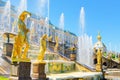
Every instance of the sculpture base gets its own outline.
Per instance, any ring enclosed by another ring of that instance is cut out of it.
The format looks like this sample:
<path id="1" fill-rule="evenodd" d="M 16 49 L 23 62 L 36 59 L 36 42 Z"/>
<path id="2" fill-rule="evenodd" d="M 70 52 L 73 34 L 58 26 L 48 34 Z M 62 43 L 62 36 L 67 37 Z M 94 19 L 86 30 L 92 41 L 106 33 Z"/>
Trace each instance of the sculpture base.
<path id="1" fill-rule="evenodd" d="M 32 80 L 30 75 L 31 69 L 31 62 L 19 62 L 19 66 L 18 71 L 19 69 L 18 76 L 19 76 L 18 80 Z"/>
<path id="2" fill-rule="evenodd" d="M 39 74 L 38 76 L 39 80 L 46 80 L 45 68 L 45 64 L 47 63 L 41 62 L 40 61 L 38 68 L 38 73 L 39 71 L 38 75 Z"/>
<path id="3" fill-rule="evenodd" d="M 10 80 L 18 80 L 18 77 L 14 76 L 10 76 L 9 79 Z"/>
<path id="4" fill-rule="evenodd" d="M 32 80 L 32 78 L 30 77 L 19 77 L 18 80 Z"/>
<path id="5" fill-rule="evenodd" d="M 38 79 L 38 69 L 39 63 L 38 62 L 35 62 L 31 65 L 33 66 L 32 69 L 32 73 L 33 71 L 32 76 L 33 77 Z"/>
<path id="6" fill-rule="evenodd" d="M 18 62 L 12 62 L 11 67 L 11 76 L 18 76 Z"/>
<path id="7" fill-rule="evenodd" d="M 7 56 L 11 57 L 13 46 L 13 44 L 11 43 L 4 43 L 3 48 L 4 53 L 6 53 L 6 57 Z"/>
<path id="8" fill-rule="evenodd" d="M 22 59 L 24 58 L 12 58 L 12 62 L 30 62 L 30 59 L 28 58 Z"/>
<path id="9" fill-rule="evenodd" d="M 46 80 L 45 68 L 45 64 L 47 63 L 41 61 L 40 63 L 39 61 L 34 63 L 33 64 L 33 76 L 34 78 L 38 78 L 38 80 Z"/>
<path id="10" fill-rule="evenodd" d="M 24 58 L 20 58 L 19 61 L 22 62 L 30 62 L 30 59 L 29 58 L 25 58 L 24 60 Z"/>

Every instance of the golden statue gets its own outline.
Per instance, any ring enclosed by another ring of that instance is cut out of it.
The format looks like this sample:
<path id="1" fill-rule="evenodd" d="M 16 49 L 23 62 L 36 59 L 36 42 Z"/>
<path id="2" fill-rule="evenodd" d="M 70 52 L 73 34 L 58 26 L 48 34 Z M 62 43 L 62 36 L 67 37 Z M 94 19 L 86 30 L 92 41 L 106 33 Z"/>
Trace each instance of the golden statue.
<path id="1" fill-rule="evenodd" d="M 112 53 L 109 53 L 107 58 L 110 60 L 112 59 Z"/>
<path id="2" fill-rule="evenodd" d="M 96 69 L 97 71 L 101 71 L 102 63 L 102 54 L 100 49 L 98 49 L 96 54 L 97 56 L 97 60 Z"/>
<path id="3" fill-rule="evenodd" d="M 25 11 L 22 13 L 21 14 L 19 17 L 18 22 L 18 34 L 16 38 L 15 37 L 15 41 L 12 54 L 12 60 L 14 60 L 18 58 L 18 59 L 23 58 L 20 60 L 24 60 L 29 59 L 27 57 L 27 53 L 29 48 L 29 44 L 27 34 L 29 31 L 29 30 L 26 26 L 24 22 L 28 15 L 29 17 L 31 14 L 29 12 Z M 23 54 L 22 52 L 23 46 L 24 48 Z"/>
<path id="4" fill-rule="evenodd" d="M 19 53 L 20 49 L 19 51 L 21 44 L 20 46 L 20 42 L 18 40 L 18 36 L 16 36 L 15 39 L 14 45 L 12 53 L 12 60 L 18 58 L 20 58 L 20 51 Z"/>
<path id="5" fill-rule="evenodd" d="M 98 49 L 97 54 L 97 64 L 101 64 L 102 60 L 102 54 L 100 49 Z"/>
<path id="6" fill-rule="evenodd" d="M 54 52 L 57 52 L 59 44 L 59 41 L 57 35 L 55 38 L 56 44 L 54 48 Z"/>
<path id="7" fill-rule="evenodd" d="M 52 41 L 52 36 L 50 36 L 49 38 L 48 36 L 48 41 Z"/>
<path id="8" fill-rule="evenodd" d="M 51 73 L 53 71 L 57 71 L 57 72 L 61 70 L 61 65 L 57 63 L 53 62 L 51 68 L 50 66 Z"/>
<path id="9" fill-rule="evenodd" d="M 40 39 L 40 49 L 39 53 L 38 58 L 39 61 L 43 61 L 46 49 L 46 43 L 47 35 L 45 33 Z"/>

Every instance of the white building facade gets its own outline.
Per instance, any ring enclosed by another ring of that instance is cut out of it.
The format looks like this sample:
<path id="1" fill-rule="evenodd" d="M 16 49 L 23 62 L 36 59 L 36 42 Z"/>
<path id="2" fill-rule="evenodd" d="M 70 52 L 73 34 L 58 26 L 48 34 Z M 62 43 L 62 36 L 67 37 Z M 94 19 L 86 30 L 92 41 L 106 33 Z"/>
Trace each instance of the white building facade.
<path id="1" fill-rule="evenodd" d="M 78 38 L 77 37 L 76 35 L 68 31 L 64 31 L 64 30 L 58 28 L 51 23 L 50 20 L 49 20 L 46 18 L 41 17 L 34 14 L 33 13 L 31 17 L 27 19 L 26 24 L 27 26 L 30 30 L 29 36 L 31 44 L 32 43 L 38 44 L 39 42 L 39 38 L 44 34 L 48 34 L 48 36 L 52 36 L 52 41 L 55 42 L 55 36 L 58 36 L 59 40 L 59 43 L 64 43 L 70 46 L 73 46 L 77 44 L 77 42 L 76 44 Z M 10 11 L 5 11 L 5 8 L 6 2 L 4 2 L 1 0 L 0 1 L 0 32 L 11 32 L 16 34 L 18 32 L 17 23 L 18 15 L 16 14 L 17 12 L 16 8 L 13 6 L 11 4 L 9 8 L 8 6 L 8 10 Z M 6 13 L 6 14 L 3 13 L 7 12 Z"/>

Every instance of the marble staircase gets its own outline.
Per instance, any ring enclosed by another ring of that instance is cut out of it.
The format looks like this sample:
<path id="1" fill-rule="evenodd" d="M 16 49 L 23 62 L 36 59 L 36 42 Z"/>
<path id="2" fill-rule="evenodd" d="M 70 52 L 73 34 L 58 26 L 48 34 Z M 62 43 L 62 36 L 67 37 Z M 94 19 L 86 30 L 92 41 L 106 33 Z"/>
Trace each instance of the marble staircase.
<path id="1" fill-rule="evenodd" d="M 8 62 L 3 59 L 4 58 L 0 56 L 0 74 L 10 74 L 10 64 Z"/>

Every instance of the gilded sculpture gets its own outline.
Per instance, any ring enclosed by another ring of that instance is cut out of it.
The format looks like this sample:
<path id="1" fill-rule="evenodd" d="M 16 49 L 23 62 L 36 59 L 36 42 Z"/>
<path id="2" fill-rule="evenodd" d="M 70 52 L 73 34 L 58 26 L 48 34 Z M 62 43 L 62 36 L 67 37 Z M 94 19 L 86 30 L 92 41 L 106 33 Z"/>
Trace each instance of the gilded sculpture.
<path id="1" fill-rule="evenodd" d="M 48 41 L 52 41 L 52 36 L 50 36 L 49 38 L 48 36 Z"/>
<path id="2" fill-rule="evenodd" d="M 102 63 L 102 54 L 100 49 L 98 49 L 96 54 L 97 56 L 97 60 L 96 69 L 97 71 L 101 71 Z"/>
<path id="3" fill-rule="evenodd" d="M 38 57 L 38 61 L 41 61 L 39 62 L 43 61 L 46 50 L 46 43 L 47 35 L 45 33 L 40 39 L 40 49 Z"/>
<path id="4" fill-rule="evenodd" d="M 28 18 L 26 17 L 31 15 L 29 12 L 25 11 L 24 11 L 24 13 L 23 11 L 19 17 L 18 22 L 18 34 L 15 38 L 14 46 L 13 49 L 12 56 L 11 56 L 13 61 L 18 59 L 19 61 L 19 59 L 24 60 L 28 60 L 27 56 L 28 48 L 29 50 L 29 45 L 27 33 L 29 32 L 29 30 L 26 26 L 25 23 L 25 19 Z M 23 47 L 24 49 L 22 53 L 22 51 Z"/>
<path id="5" fill-rule="evenodd" d="M 54 52 L 57 52 L 59 44 L 59 41 L 57 35 L 55 38 L 56 44 L 54 48 Z"/>
<path id="6" fill-rule="evenodd" d="M 102 58 L 102 54 L 100 50 L 101 49 L 98 49 L 97 54 L 97 64 L 101 64 Z"/>

